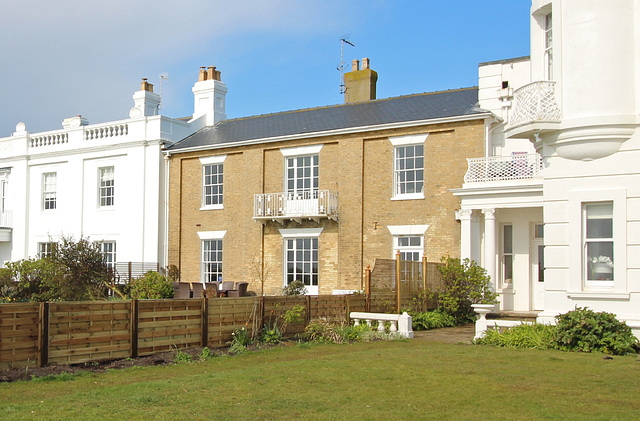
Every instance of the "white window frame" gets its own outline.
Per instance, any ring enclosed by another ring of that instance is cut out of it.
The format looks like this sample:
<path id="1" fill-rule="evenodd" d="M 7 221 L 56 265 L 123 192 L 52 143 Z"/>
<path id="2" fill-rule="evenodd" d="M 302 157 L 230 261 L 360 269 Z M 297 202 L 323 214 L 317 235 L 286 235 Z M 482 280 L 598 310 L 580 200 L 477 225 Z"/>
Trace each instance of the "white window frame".
<path id="1" fill-rule="evenodd" d="M 620 299 L 625 300 L 630 298 L 627 283 L 627 190 L 623 188 L 604 188 L 597 190 L 568 191 L 569 216 L 568 214 L 569 234 L 568 293 L 569 298 L 581 299 L 585 298 Z M 613 202 L 613 229 L 614 255 L 613 262 L 615 276 L 613 282 L 602 283 L 586 282 L 583 234 L 584 227 L 583 218 L 583 205 L 598 202 Z M 550 262 L 547 266 L 552 266 Z"/>
<path id="2" fill-rule="evenodd" d="M 225 236 L 227 231 L 207 231 L 205 232 L 198 232 L 198 236 L 201 242 L 201 262 L 200 279 L 202 283 L 222 281 L 224 274 L 223 257 L 224 259 L 224 244 L 223 239 Z M 217 265 L 217 270 L 213 271 L 206 269 L 209 264 Z M 212 251 L 216 254 L 216 259 L 211 260 L 207 259 Z M 210 244 L 216 242 L 216 251 L 206 247 Z M 215 275 L 218 279 L 211 279 L 210 275 Z"/>
<path id="3" fill-rule="evenodd" d="M 613 202 L 608 201 L 604 202 L 584 202 L 582 208 L 582 241 L 584 245 L 583 266 L 584 281 L 586 286 L 604 287 L 608 287 L 612 286 L 615 280 L 615 243 L 613 235 L 613 230 L 615 226 L 613 218 Z M 588 227 L 589 220 L 610 220 L 612 225 L 612 237 L 597 237 L 589 236 Z M 604 255 L 594 256 L 589 256 L 590 245 L 603 244 L 611 243 L 611 256 Z M 610 207 L 610 213 L 605 216 L 590 214 L 588 211 L 596 206 L 603 206 Z M 607 271 L 599 274 L 604 278 L 598 279 L 592 278 L 591 274 L 599 273 L 599 270 L 595 268 L 596 264 L 601 269 Z M 610 280 L 605 278 L 610 276 Z"/>
<path id="4" fill-rule="evenodd" d="M 404 252 L 419 252 L 419 261 L 422 261 L 424 256 L 425 242 L 425 235 L 430 225 L 389 225 L 387 227 L 392 236 L 392 258 L 395 259 L 397 251 L 400 250 L 401 254 Z M 421 242 L 420 246 L 408 246 L 404 247 L 400 246 L 399 238 L 406 238 L 409 237 L 421 237 Z"/>
<path id="5" fill-rule="evenodd" d="M 428 134 L 413 135 L 392 137 L 388 138 L 394 147 L 393 156 L 393 195 L 391 200 L 409 200 L 424 199 L 425 170 L 425 144 Z M 420 169 L 414 165 L 414 169 L 400 168 L 401 159 L 406 160 L 408 158 L 399 158 L 398 154 L 401 149 L 406 151 L 408 147 L 414 147 L 416 146 L 422 146 L 422 188 L 418 191 L 410 193 L 401 193 L 400 183 L 407 183 L 407 181 L 400 181 L 401 174 L 407 174 L 411 172 L 414 174 L 414 182 L 418 183 L 418 173 Z"/>
<path id="6" fill-rule="evenodd" d="M 58 243 L 49 241 L 50 242 L 39 242 L 38 245 L 38 257 L 41 259 L 46 257 L 50 255 L 57 246 Z"/>
<path id="7" fill-rule="evenodd" d="M 103 256 L 103 260 L 106 266 L 114 270 L 117 262 L 116 257 L 117 256 L 116 251 L 116 241 L 100 241 L 100 250 Z"/>
<path id="8" fill-rule="evenodd" d="M 0 212 L 4 212 L 8 210 L 7 205 L 7 197 L 9 181 L 9 176 L 10 172 L 7 170 L 0 170 Z"/>
<path id="9" fill-rule="evenodd" d="M 47 212 L 57 210 L 57 172 L 46 172 L 42 174 L 42 210 Z"/>
<path id="10" fill-rule="evenodd" d="M 115 166 L 104 166 L 98 168 L 98 208 L 110 208 L 115 206 Z M 109 175 L 109 170 L 110 172 L 110 178 Z"/>
<path id="11" fill-rule="evenodd" d="M 320 276 L 319 263 L 319 237 L 324 228 L 309 228 L 307 229 L 279 229 L 283 240 L 283 287 L 288 286 L 290 274 L 288 269 L 290 260 L 289 255 L 290 250 L 294 255 L 294 270 L 292 276 L 295 278 L 298 273 L 297 268 L 302 264 L 302 271 L 300 272 L 301 280 L 305 285 L 306 293 L 310 295 L 317 295 L 320 284 L 319 280 Z M 309 258 L 305 259 L 305 249 L 298 250 L 298 245 L 305 242 L 309 244 Z M 299 250 L 303 253 L 302 259 L 298 260 L 298 254 Z M 305 269 L 305 265 L 308 265 L 308 270 Z M 291 246 L 293 249 L 289 250 Z"/>
<path id="12" fill-rule="evenodd" d="M 221 155 L 199 158 L 202 168 L 202 177 L 201 210 L 207 210 L 224 209 L 224 165 L 227 155 Z M 217 167 L 219 182 L 208 185 L 206 183 L 206 168 Z M 219 198 L 219 203 L 212 204 L 207 204 L 207 187 L 218 187 L 218 193 L 209 195 L 210 196 L 215 196 Z"/>
<path id="13" fill-rule="evenodd" d="M 542 18 L 543 22 L 544 38 L 544 54 L 545 76 L 546 80 L 553 81 L 553 25 L 552 12 L 545 14 Z"/>
<path id="14" fill-rule="evenodd" d="M 500 277 L 502 288 L 511 287 L 513 283 L 514 267 L 514 262 L 515 254 L 513 250 L 514 242 L 513 230 L 515 226 L 511 223 L 501 224 L 501 264 Z M 511 277 L 506 276 L 510 267 Z M 511 238 L 507 238 L 507 231 L 510 231 L 509 236 Z M 510 250 L 507 249 L 510 242 Z"/>

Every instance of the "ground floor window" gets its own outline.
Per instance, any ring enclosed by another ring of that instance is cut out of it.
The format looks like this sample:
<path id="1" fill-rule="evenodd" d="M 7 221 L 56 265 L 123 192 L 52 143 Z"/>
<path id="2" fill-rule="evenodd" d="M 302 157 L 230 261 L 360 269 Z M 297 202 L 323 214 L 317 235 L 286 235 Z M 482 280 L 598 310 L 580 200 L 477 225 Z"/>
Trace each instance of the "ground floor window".
<path id="1" fill-rule="evenodd" d="M 584 258 L 586 281 L 614 281 L 614 275 L 613 207 L 613 202 L 603 202 L 599 203 L 585 203 L 583 206 L 583 230 Z"/>
<path id="2" fill-rule="evenodd" d="M 398 251 L 400 252 L 400 257 L 402 261 L 421 261 L 422 259 L 424 249 L 423 244 L 423 236 L 412 235 L 394 236 L 394 253 Z"/>
<path id="3" fill-rule="evenodd" d="M 57 243 L 55 242 L 40 242 L 42 243 L 38 243 L 38 257 L 42 259 L 43 258 L 50 256 L 57 247 Z"/>
<path id="4" fill-rule="evenodd" d="M 289 238 L 285 240 L 286 271 L 285 276 L 286 286 L 294 281 L 299 280 L 303 282 L 305 286 L 318 286 L 318 238 Z"/>
<path id="5" fill-rule="evenodd" d="M 503 286 L 510 285 L 512 284 L 513 274 L 513 262 L 514 258 L 513 249 L 513 225 L 509 224 L 502 225 L 502 254 L 501 258 L 502 262 L 501 273 Z"/>
<path id="6" fill-rule="evenodd" d="M 217 239 L 215 240 L 202 240 L 202 274 L 204 282 L 222 282 L 222 239 Z"/>
<path id="7" fill-rule="evenodd" d="M 103 256 L 103 260 L 109 268 L 114 268 L 116 263 L 116 242 L 112 241 L 105 241 L 100 244 L 100 248 Z"/>

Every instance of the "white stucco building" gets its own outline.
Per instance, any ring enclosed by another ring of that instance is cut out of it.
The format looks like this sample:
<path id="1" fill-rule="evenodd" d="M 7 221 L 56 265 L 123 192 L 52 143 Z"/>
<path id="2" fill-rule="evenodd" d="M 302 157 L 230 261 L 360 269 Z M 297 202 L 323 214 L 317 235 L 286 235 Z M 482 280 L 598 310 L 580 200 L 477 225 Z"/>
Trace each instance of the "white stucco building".
<path id="1" fill-rule="evenodd" d="M 534 0 L 531 9 L 531 57 L 481 64 L 479 68 L 480 106 L 496 114 L 496 120 L 487 126 L 485 156 L 469 160 L 469 168 L 463 188 L 453 191 L 462 200 L 458 216 L 462 229 L 461 255 L 480 261 L 490 274 L 500 295 L 500 309 L 519 311 L 539 310 L 538 321 L 549 322 L 556 315 L 580 306 L 614 313 L 632 327 L 638 336 L 640 328 L 640 0 L 605 2 L 595 0 Z"/>
<path id="2" fill-rule="evenodd" d="M 160 96 L 153 92 L 153 86 L 143 79 L 140 90 L 133 94 L 134 105 L 127 119 L 98 124 L 90 124 L 80 116 L 64 119 L 62 129 L 30 134 L 23 123 L 18 123 L 15 132 L 9 137 L 0 138 L 0 264 L 48 253 L 52 244 L 60 240 L 62 236 L 84 237 L 101 242 L 107 263 L 146 263 L 148 267 L 165 266 L 167 186 L 163 146 L 185 137 L 204 126 L 226 117 L 224 113 L 226 87 L 219 79 L 219 72 L 211 67 L 200 71 L 200 80 L 194 86 L 195 111 L 192 119 L 175 119 L 159 115 Z"/>

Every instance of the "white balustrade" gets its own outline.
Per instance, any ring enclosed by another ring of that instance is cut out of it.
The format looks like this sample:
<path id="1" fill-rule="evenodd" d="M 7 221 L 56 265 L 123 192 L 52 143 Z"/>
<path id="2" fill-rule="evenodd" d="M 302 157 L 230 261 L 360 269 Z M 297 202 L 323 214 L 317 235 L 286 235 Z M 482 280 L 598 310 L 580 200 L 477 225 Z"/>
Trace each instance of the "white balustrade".
<path id="1" fill-rule="evenodd" d="M 509 156 L 497 156 L 477 158 L 467 158 L 468 165 L 468 169 L 464 177 L 464 183 L 511 180 L 538 179 L 542 179 L 542 160 L 540 154 L 516 154 Z"/>
<path id="2" fill-rule="evenodd" d="M 337 193 L 326 190 L 314 190 L 295 193 L 276 193 L 254 194 L 254 219 L 271 219 L 276 220 L 309 218 L 314 219 L 324 218 L 337 219 Z"/>
<path id="3" fill-rule="evenodd" d="M 31 137 L 29 142 L 29 146 L 33 148 L 38 147 L 68 143 L 68 133 L 64 132 L 57 133 L 49 133 Z"/>
<path id="4" fill-rule="evenodd" d="M 507 127 L 507 129 L 536 122 L 559 122 L 561 119 L 561 111 L 555 96 L 555 82 L 551 81 L 536 81 L 523 86 L 514 91 L 513 108 Z"/>
<path id="5" fill-rule="evenodd" d="M 128 134 L 128 124 L 122 123 L 124 124 L 118 124 L 99 127 L 85 128 L 84 135 L 84 139 L 87 140 L 106 138 L 118 136 L 124 136 Z"/>
<path id="6" fill-rule="evenodd" d="M 413 338 L 414 334 L 412 328 L 412 318 L 406 311 L 402 315 L 394 314 L 378 313 L 356 312 L 351 312 L 350 317 L 354 322 L 355 327 L 359 325 L 360 321 L 364 321 L 368 326 L 372 326 L 372 319 L 378 322 L 377 330 L 380 332 L 385 332 L 385 323 L 390 322 L 389 332 L 393 334 L 397 334 L 406 338 Z"/>
<path id="7" fill-rule="evenodd" d="M 12 228 L 12 213 L 9 209 L 5 211 L 1 211 L 0 214 L 0 228 Z"/>

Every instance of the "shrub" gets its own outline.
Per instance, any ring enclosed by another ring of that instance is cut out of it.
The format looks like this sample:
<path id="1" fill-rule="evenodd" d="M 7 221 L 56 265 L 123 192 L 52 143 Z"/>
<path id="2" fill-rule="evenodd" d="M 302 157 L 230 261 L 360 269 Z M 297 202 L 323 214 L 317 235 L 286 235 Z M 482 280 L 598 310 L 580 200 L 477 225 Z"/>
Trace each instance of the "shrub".
<path id="1" fill-rule="evenodd" d="M 248 330 L 244 327 L 240 329 L 235 329 L 232 335 L 232 339 L 229 350 L 231 353 L 238 354 L 243 352 L 246 350 L 247 346 L 251 344 L 251 336 Z"/>
<path id="2" fill-rule="evenodd" d="M 357 342 L 361 341 L 365 335 L 365 332 L 370 332 L 371 328 L 365 324 L 356 326 L 329 322 L 325 320 L 315 320 L 305 327 L 305 338 L 311 342 L 318 342 L 323 343 L 327 342 L 340 344 L 344 343 Z"/>
<path id="3" fill-rule="evenodd" d="M 303 282 L 299 280 L 295 280 L 283 288 L 282 295 L 286 296 L 290 296 L 303 295 L 306 293 L 306 288 Z"/>
<path id="4" fill-rule="evenodd" d="M 262 342 L 276 344 L 282 342 L 282 334 L 280 329 L 276 323 L 270 324 L 272 323 L 265 323 L 262 331 L 261 340 Z"/>
<path id="5" fill-rule="evenodd" d="M 556 332 L 556 327 L 551 325 L 537 324 L 521 324 L 501 331 L 497 329 L 489 329 L 483 338 L 475 340 L 475 344 L 494 345 L 492 346 L 515 348 L 538 349 L 554 349 L 554 340 Z"/>
<path id="6" fill-rule="evenodd" d="M 157 272 L 149 271 L 142 277 L 133 280 L 128 284 L 130 297 L 134 299 L 162 299 L 173 298 L 174 294 L 173 286 L 171 281 L 168 277 Z"/>
<path id="7" fill-rule="evenodd" d="M 615 315 L 607 312 L 595 312 L 587 308 L 576 307 L 576 309 L 556 317 L 557 332 L 555 338 L 555 346 L 559 349 L 569 351 L 594 352 L 602 352 L 607 354 L 622 355 L 635 352 L 638 348 L 638 341 L 633 334 L 630 327 L 616 319 Z"/>
<path id="8" fill-rule="evenodd" d="M 427 330 L 456 326 L 456 319 L 450 315 L 438 310 L 433 311 L 416 313 L 411 313 L 412 319 L 412 327 L 414 331 Z"/>
<path id="9" fill-rule="evenodd" d="M 442 273 L 443 290 L 438 292 L 439 309 L 455 318 L 458 323 L 467 323 L 475 321 L 475 313 L 470 305 L 479 303 L 493 304 L 497 302 L 497 294 L 490 289 L 490 277 L 486 274 L 486 270 L 467 258 L 462 262 L 457 258 L 443 257 L 437 269 Z"/>

